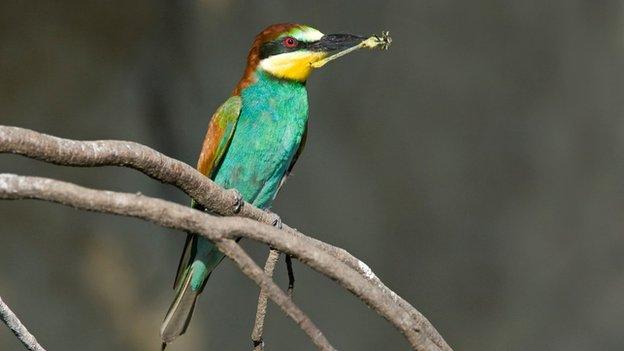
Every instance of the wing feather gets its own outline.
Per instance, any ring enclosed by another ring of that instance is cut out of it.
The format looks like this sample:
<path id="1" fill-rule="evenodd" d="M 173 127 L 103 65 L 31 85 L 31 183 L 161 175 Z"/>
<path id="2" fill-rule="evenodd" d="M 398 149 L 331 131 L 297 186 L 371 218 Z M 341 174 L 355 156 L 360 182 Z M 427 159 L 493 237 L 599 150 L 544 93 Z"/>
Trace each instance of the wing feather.
<path id="1" fill-rule="evenodd" d="M 242 102 L 241 97 L 236 95 L 231 97 L 222 104 L 213 115 L 209 124 L 197 165 L 197 169 L 203 174 L 212 178 L 215 170 L 223 157 L 233 135 L 240 113 Z M 178 289 L 183 274 L 194 258 L 197 238 L 195 234 L 189 233 L 184 248 L 179 264 L 173 288 Z M 204 210 L 202 206 L 192 201 L 192 207 L 200 210 Z"/>
<path id="2" fill-rule="evenodd" d="M 216 167 L 220 162 L 226 150 L 230 143 L 232 137 L 240 114 L 242 103 L 240 96 L 232 96 L 222 105 L 217 110 L 214 114 L 209 124 L 197 165 L 197 169 L 203 174 L 211 178 L 213 177 Z"/>

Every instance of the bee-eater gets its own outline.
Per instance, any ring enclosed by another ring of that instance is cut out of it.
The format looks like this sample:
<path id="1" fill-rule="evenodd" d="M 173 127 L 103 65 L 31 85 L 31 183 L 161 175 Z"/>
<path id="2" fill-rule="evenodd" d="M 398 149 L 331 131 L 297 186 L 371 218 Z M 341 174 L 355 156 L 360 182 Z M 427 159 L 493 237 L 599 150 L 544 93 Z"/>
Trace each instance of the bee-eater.
<path id="1" fill-rule="evenodd" d="M 308 104 L 306 81 L 314 67 L 315 63 L 345 51 L 363 42 L 365 38 L 349 34 L 334 34 L 326 35 L 311 27 L 298 24 L 276 24 L 270 26 L 257 35 L 250 50 L 245 71 L 229 98 L 215 112 L 209 124 L 197 165 L 199 171 L 223 187 L 237 189 L 244 200 L 262 209 L 268 209 L 284 181 L 291 171 L 305 143 L 308 117 Z M 209 240 L 189 233 L 180 263 L 174 285 L 176 296 L 167 313 L 161 328 L 163 347 L 185 331 L 190 321 L 197 298 L 202 291 L 211 273 L 225 256 Z M 203 209 L 197 204 L 193 204 L 194 208 Z"/>

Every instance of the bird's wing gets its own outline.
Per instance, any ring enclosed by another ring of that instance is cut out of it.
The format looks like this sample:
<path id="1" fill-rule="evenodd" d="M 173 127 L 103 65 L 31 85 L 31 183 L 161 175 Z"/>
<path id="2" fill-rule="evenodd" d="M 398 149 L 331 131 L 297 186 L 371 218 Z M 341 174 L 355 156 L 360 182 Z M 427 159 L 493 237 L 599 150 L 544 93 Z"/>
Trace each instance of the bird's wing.
<path id="1" fill-rule="evenodd" d="M 240 113 L 242 104 L 242 100 L 240 96 L 231 96 L 225 103 L 221 105 L 213 115 L 208 128 L 197 165 L 197 169 L 203 174 L 211 178 L 217 166 L 221 160 L 225 152 L 229 145 L 237 123 Z"/>
<path id="2" fill-rule="evenodd" d="M 242 101 L 240 96 L 232 96 L 221 105 L 213 115 L 210 121 L 197 165 L 197 169 L 203 174 L 212 178 L 216 169 L 229 145 L 232 137 L 241 111 Z M 173 288 L 177 289 L 184 272 L 195 255 L 193 252 L 197 238 L 194 234 L 188 233 L 185 245 L 179 264 Z M 204 210 L 201 206 L 192 200 L 192 207 L 197 209 Z"/>
<path id="3" fill-rule="evenodd" d="M 287 178 L 291 173 L 294 167 L 294 166 L 302 152 L 305 146 L 307 139 L 307 137 L 308 125 L 306 124 L 302 137 L 300 144 L 295 154 L 292 159 L 290 164 L 286 172 L 282 178 L 279 185 L 278 190 L 279 191 L 285 182 Z"/>

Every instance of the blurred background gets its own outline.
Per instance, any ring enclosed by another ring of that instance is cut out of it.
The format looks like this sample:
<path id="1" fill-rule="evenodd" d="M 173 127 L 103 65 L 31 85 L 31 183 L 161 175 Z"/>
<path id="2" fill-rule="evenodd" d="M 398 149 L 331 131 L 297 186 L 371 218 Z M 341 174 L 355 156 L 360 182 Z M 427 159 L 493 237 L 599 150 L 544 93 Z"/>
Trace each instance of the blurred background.
<path id="1" fill-rule="evenodd" d="M 304 22 L 325 32 L 377 33 L 390 29 L 395 45 L 387 52 L 359 52 L 322 68 L 309 79 L 310 125 L 307 147 L 273 208 L 289 225 L 346 249 L 369 264 L 382 280 L 425 314 L 455 350 L 620 350 L 624 344 L 624 182 L 624 4 L 620 1 L 559 0 L 547 1 L 282 1 L 7 1 L 0 2 L 0 123 L 28 128 L 66 138 L 134 140 L 194 166 L 210 115 L 229 95 L 242 73 L 253 36 L 269 24 L 288 21 Z M 172 284 L 185 235 L 136 220 L 83 212 L 47 202 L 0 202 L 0 294 L 48 350 L 158 350 L 160 323 L 173 296 Z M 409 347 L 398 331 L 334 283 L 296 262 L 296 300 L 340 350 L 400 350 Z M 187 334 L 171 345 L 170 350 L 248 350 L 258 289 L 226 260 L 210 279 Z M 0 171 L 57 178 L 93 188 L 142 193 L 185 204 L 190 201 L 177 189 L 154 182 L 136 171 L 117 168 L 63 168 L 11 155 L 0 155 Z M 265 337 L 269 350 L 313 350 L 304 334 L 274 306 L 270 305 Z M 21 346 L 4 326 L 0 326 L 0 350 L 21 350 Z M 244 245 L 262 265 L 267 249 L 261 245 L 245 241 Z M 275 275 L 282 286 L 287 280 L 282 263 Z"/>

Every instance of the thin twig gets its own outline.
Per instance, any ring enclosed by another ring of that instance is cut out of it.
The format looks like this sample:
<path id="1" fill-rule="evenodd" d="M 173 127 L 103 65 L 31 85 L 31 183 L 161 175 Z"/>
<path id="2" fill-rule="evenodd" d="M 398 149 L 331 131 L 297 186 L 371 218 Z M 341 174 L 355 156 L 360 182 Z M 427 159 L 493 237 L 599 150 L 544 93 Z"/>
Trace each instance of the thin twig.
<path id="1" fill-rule="evenodd" d="M 120 166 L 133 168 L 157 180 L 176 186 L 213 212 L 222 215 L 230 215 L 235 214 L 265 223 L 272 223 L 273 217 L 266 212 L 246 203 L 239 212 L 235 211 L 236 196 L 231 192 L 223 189 L 188 165 L 159 153 L 145 146 L 131 142 L 117 141 L 78 141 L 59 138 L 16 127 L 0 126 L 0 152 L 18 154 L 56 164 L 87 167 L 96 166 Z M 441 350 L 452 350 L 449 346 L 425 317 L 410 304 L 387 287 L 370 269 L 367 265 L 344 250 L 307 236 L 283 224 L 282 237 L 295 237 L 306 242 L 308 248 L 313 248 L 329 255 L 366 280 L 369 293 L 362 300 L 399 329 L 410 341 L 413 347 L 423 335 Z M 389 311 L 383 312 L 383 305 L 389 298 L 395 307 L 398 307 L 408 314 L 406 318 L 401 312 L 388 316 Z M 384 302 L 372 300 L 371 295 L 383 295 Z M 340 280 L 341 284 L 357 295 L 355 291 L 349 288 Z"/>
<path id="2" fill-rule="evenodd" d="M 35 351 L 45 351 L 45 349 L 38 343 L 36 339 L 27 329 L 18 318 L 15 314 L 5 303 L 0 296 L 0 319 L 5 323 L 28 350 Z"/>
<path id="3" fill-rule="evenodd" d="M 251 336 L 254 351 L 260 351 L 264 350 L 264 343 L 263 336 L 264 324 L 266 316 L 268 298 L 267 300 L 267 293 L 265 289 L 260 289 L 254 325 Z M 280 252 L 272 248 L 271 247 L 264 268 L 264 272 L 267 276 L 272 277 L 277 262 L 279 258 Z"/>
<path id="4" fill-rule="evenodd" d="M 225 254 L 237 264 L 241 271 L 256 283 L 266 295 L 274 302 L 305 331 L 319 350 L 331 351 L 335 351 L 321 332 L 313 323 L 292 301 L 284 291 L 279 288 L 273 281 L 243 250 L 234 240 L 229 240 L 216 241 L 216 246 Z"/>

